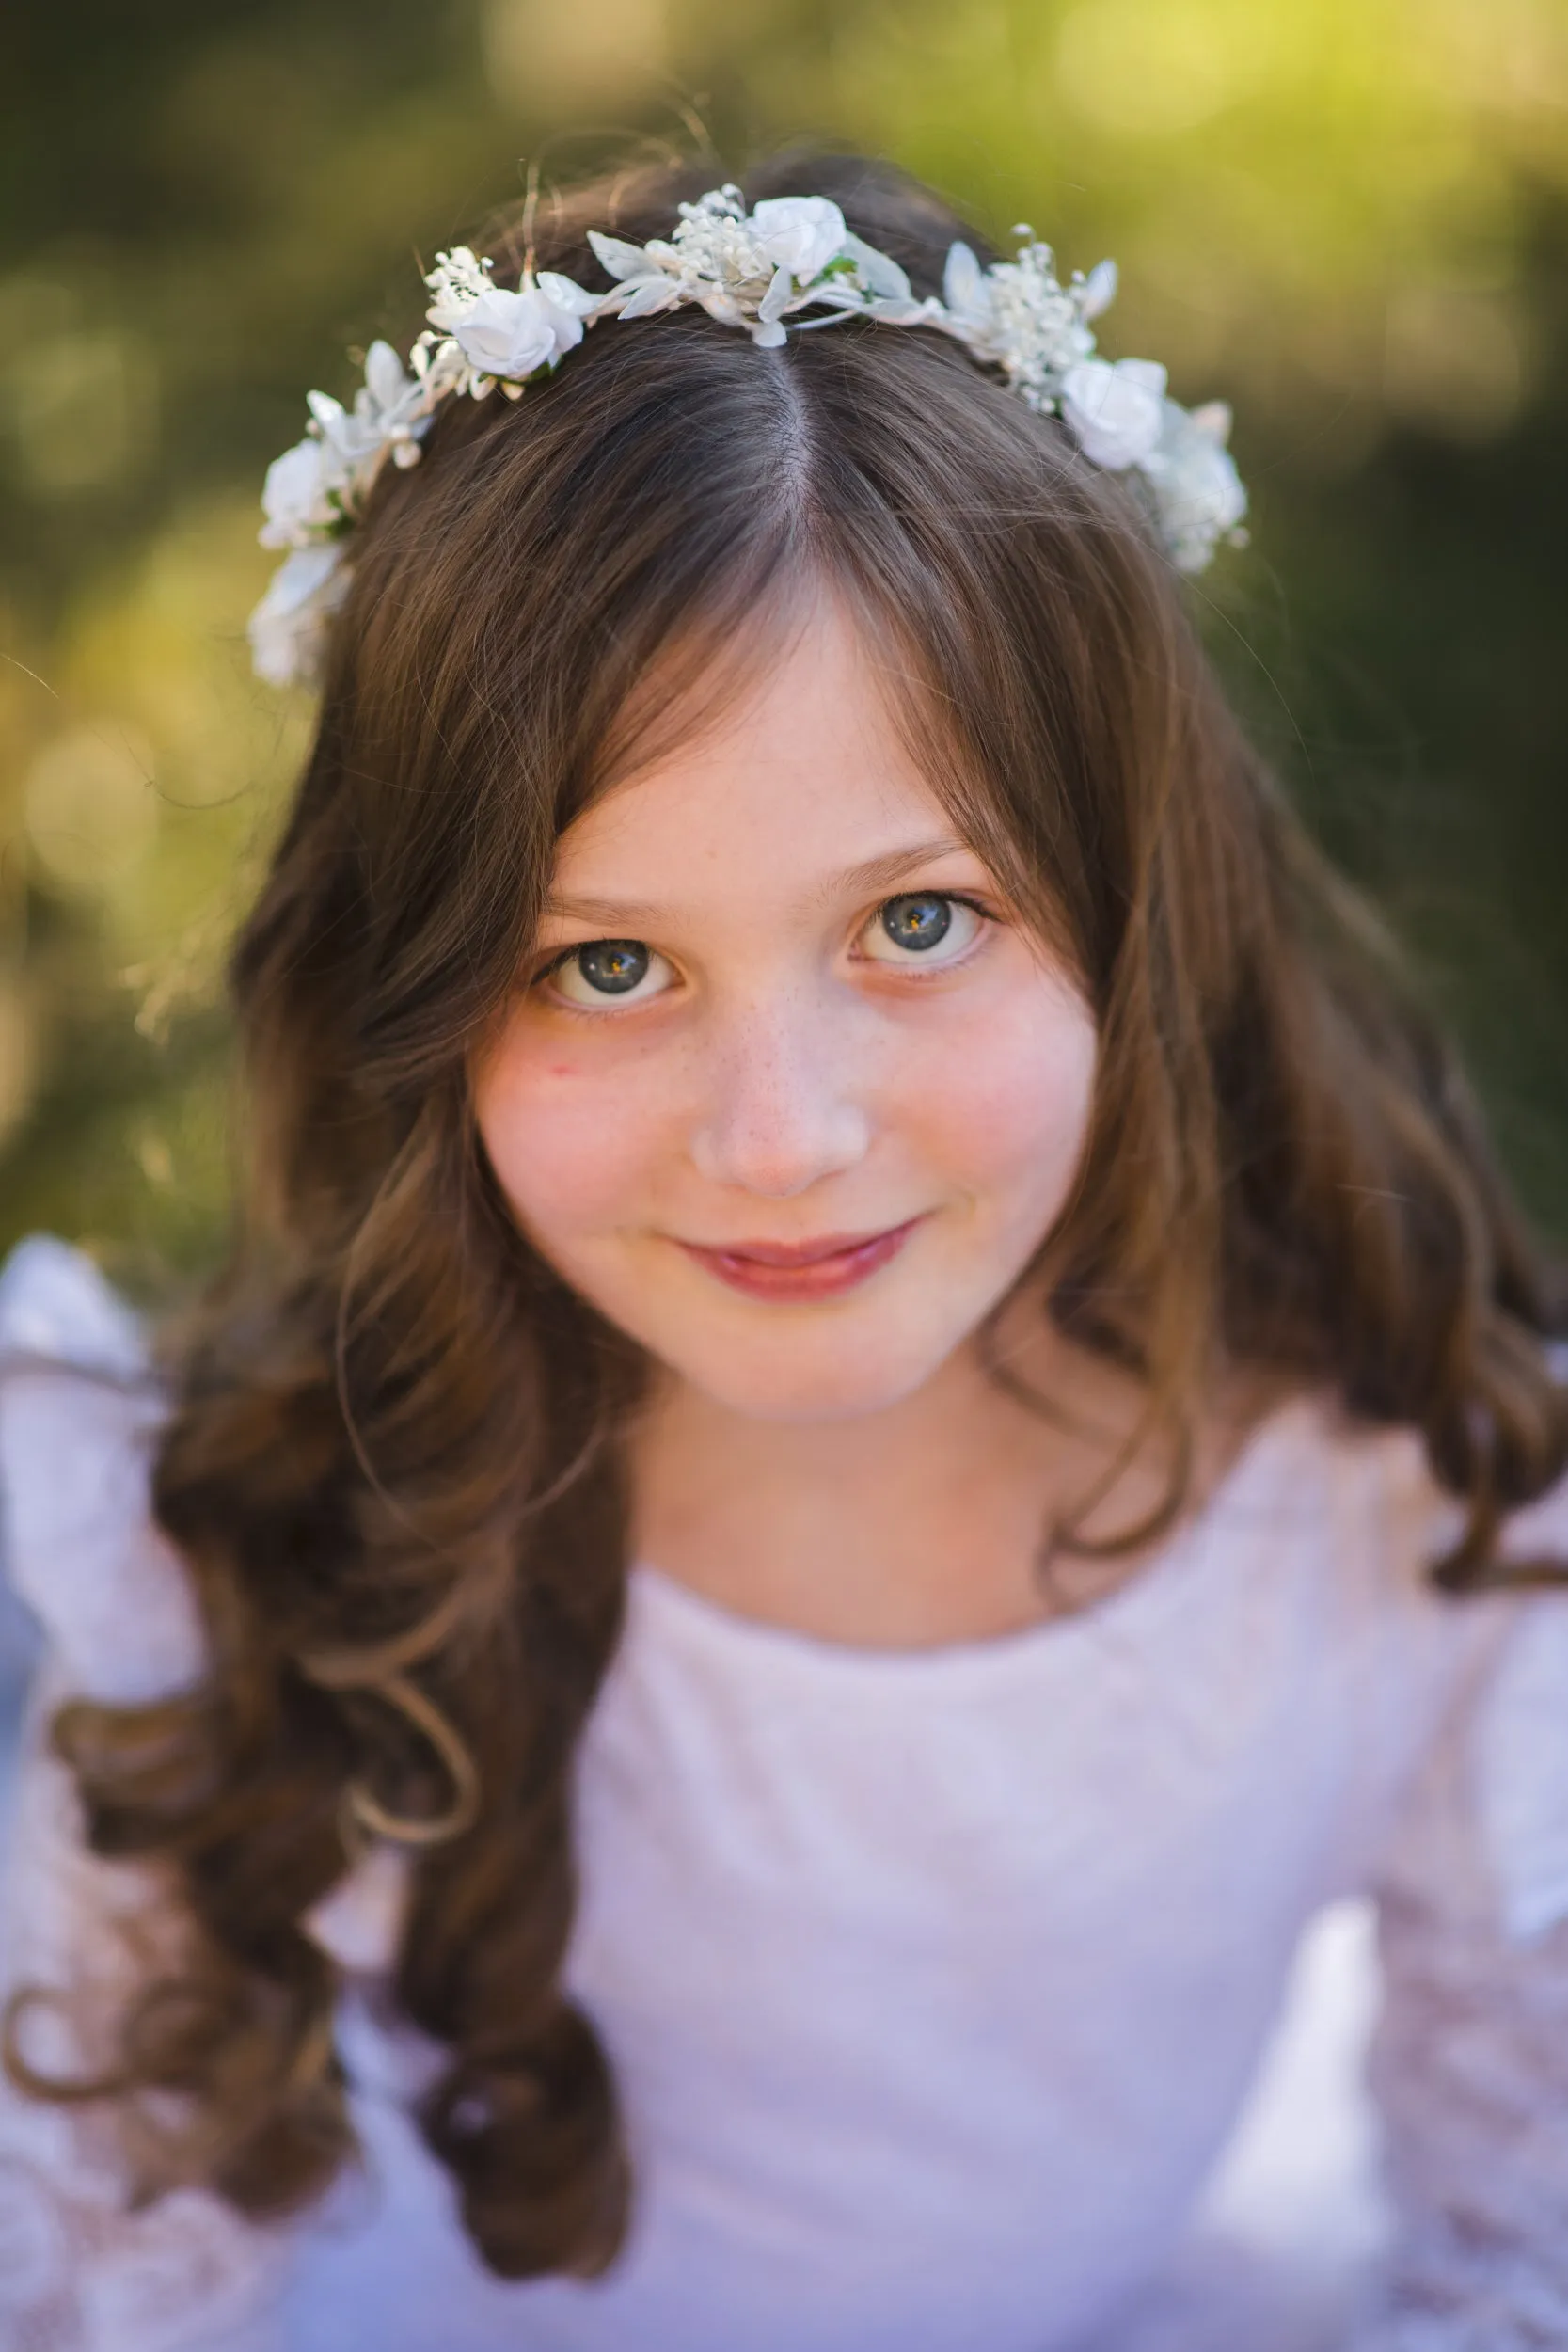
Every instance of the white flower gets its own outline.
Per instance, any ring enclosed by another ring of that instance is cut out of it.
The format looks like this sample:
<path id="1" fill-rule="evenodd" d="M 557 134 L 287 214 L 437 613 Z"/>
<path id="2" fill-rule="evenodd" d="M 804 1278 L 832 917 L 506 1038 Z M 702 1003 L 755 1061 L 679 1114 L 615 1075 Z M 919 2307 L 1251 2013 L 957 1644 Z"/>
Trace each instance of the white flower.
<path id="1" fill-rule="evenodd" d="M 557 308 L 538 288 L 519 291 L 493 289 L 472 304 L 451 330 L 464 354 L 479 373 L 514 381 L 524 379 L 545 366 L 553 365 L 562 352 L 582 340 L 581 319 Z"/>
<path id="2" fill-rule="evenodd" d="M 388 454 L 404 467 L 418 460 L 420 440 L 428 430 L 433 407 L 428 386 L 406 373 L 393 347 L 378 339 L 367 353 L 365 380 L 350 410 L 328 395 L 314 390 L 307 396 L 315 430 L 323 446 L 323 482 L 325 492 L 337 494 L 334 514 L 356 518 Z"/>
<path id="3" fill-rule="evenodd" d="M 1094 351 L 1095 338 L 1085 323 L 1089 301 L 1105 293 L 1103 278 L 1065 290 L 1056 279 L 1050 247 L 1033 240 L 1022 245 L 1015 262 L 996 263 L 983 270 L 970 247 L 958 242 L 950 248 L 944 272 L 945 317 L 939 322 L 983 362 L 1003 368 L 1010 386 L 1037 412 L 1055 409 L 1064 374 Z"/>
<path id="4" fill-rule="evenodd" d="M 403 457 L 404 447 L 429 429 L 429 404 L 423 385 L 406 372 L 397 352 L 384 340 L 373 341 L 366 356 L 364 385 L 356 397 L 354 416 L 368 453 L 385 442 L 403 462 L 412 462 L 412 456 Z"/>
<path id="5" fill-rule="evenodd" d="M 1190 412 L 1169 399 L 1163 404 L 1162 432 L 1158 445 L 1141 466 L 1151 489 L 1161 532 L 1175 564 L 1183 571 L 1197 571 L 1207 565 L 1220 538 L 1241 541 L 1239 527 L 1247 510 L 1247 495 L 1226 446 L 1231 416 L 1225 403 L 1213 403 Z"/>
<path id="6" fill-rule="evenodd" d="M 480 261 L 467 246 L 460 246 L 449 252 L 437 252 L 436 268 L 426 275 L 425 283 L 435 297 L 426 313 L 430 325 L 451 335 L 469 309 L 492 288 L 489 261 Z"/>
<path id="7" fill-rule="evenodd" d="M 1146 463 L 1162 437 L 1166 370 L 1156 362 L 1126 358 L 1111 363 L 1096 357 L 1076 361 L 1064 374 L 1058 395 L 1062 415 L 1090 462 L 1117 472 Z"/>
<path id="8" fill-rule="evenodd" d="M 681 298 L 696 301 L 716 316 L 742 325 L 784 265 L 770 256 L 745 212 L 738 191 L 728 187 L 708 192 L 695 203 L 679 206 L 679 222 L 669 240 L 651 239 L 643 250 L 650 268 L 664 274 Z"/>
<path id="9" fill-rule="evenodd" d="M 336 467 L 324 442 L 312 434 L 273 461 L 266 472 L 262 495 L 265 522 L 259 535 L 261 546 L 277 548 L 308 547 L 323 529 L 338 520 L 339 510 L 330 494 L 337 485 Z"/>
<path id="10" fill-rule="evenodd" d="M 615 285 L 595 294 L 556 272 L 526 273 L 516 288 L 497 288 L 489 263 L 464 246 L 439 254 L 425 281 L 432 298 L 406 368 L 389 343 L 372 342 L 352 407 L 313 390 L 308 437 L 274 462 L 265 478 L 262 544 L 291 550 L 250 621 L 257 670 L 277 684 L 315 678 L 328 619 L 349 585 L 340 539 L 359 518 L 383 465 L 413 466 L 436 411 L 451 397 L 483 398 L 499 383 L 510 397 L 581 342 L 587 326 L 608 317 L 634 320 L 693 305 L 768 349 L 783 346 L 791 328 L 815 328 L 854 315 L 893 325 L 930 326 L 953 337 L 1037 414 L 1059 414 L 1088 461 L 1113 471 L 1137 470 L 1172 561 L 1186 571 L 1201 568 L 1223 535 L 1239 542 L 1247 497 L 1225 447 L 1229 413 L 1217 405 L 1190 414 L 1165 396 L 1165 370 L 1148 360 L 1099 358 L 1091 325 L 1116 294 L 1117 271 L 1109 261 L 1062 285 L 1051 248 L 1020 227 L 1017 258 L 984 267 L 964 243 L 948 252 L 942 297 L 916 299 L 899 264 L 849 231 L 838 204 L 819 196 L 765 199 L 749 214 L 739 188 L 726 185 L 679 207 L 671 235 L 641 246 L 591 230 L 588 243 Z"/>
<path id="11" fill-rule="evenodd" d="M 785 342 L 784 315 L 814 300 L 807 282 L 847 249 L 847 232 L 839 208 L 823 199 L 769 199 L 748 215 L 737 190 L 727 186 L 679 207 L 679 223 L 668 240 L 652 239 L 643 248 L 590 231 L 590 242 L 603 266 L 618 282 L 613 293 L 596 301 L 595 311 L 634 322 L 691 302 L 717 320 L 745 328 L 759 347 L 774 349 Z M 865 294 L 834 278 L 832 293 L 839 308 L 864 308 Z M 891 292 L 895 265 L 888 263 L 883 274 Z"/>
<path id="12" fill-rule="evenodd" d="M 765 199 L 756 204 L 750 216 L 750 224 L 758 245 L 773 267 L 786 270 L 798 284 L 805 284 L 819 275 L 845 248 L 848 231 L 841 209 L 830 200 L 813 196 Z"/>
<path id="13" fill-rule="evenodd" d="M 329 617 L 347 593 L 350 575 L 338 543 L 328 542 L 297 549 L 277 568 L 264 596 L 251 615 L 247 630 L 255 670 L 266 682 L 278 686 L 316 683 Z"/>
<path id="14" fill-rule="evenodd" d="M 896 262 L 849 233 L 837 205 L 823 198 L 766 199 L 749 215 L 737 188 L 724 187 L 679 207 L 679 222 L 668 240 L 652 239 L 644 247 L 590 230 L 589 243 L 617 286 L 594 302 L 594 314 L 639 320 L 688 304 L 698 305 L 718 322 L 744 328 L 759 348 L 779 348 L 786 340 L 785 319 L 824 306 L 836 312 L 872 315 L 897 323 L 925 323 L 941 306 L 913 302 L 907 277 Z M 834 262 L 851 265 L 827 274 Z"/>

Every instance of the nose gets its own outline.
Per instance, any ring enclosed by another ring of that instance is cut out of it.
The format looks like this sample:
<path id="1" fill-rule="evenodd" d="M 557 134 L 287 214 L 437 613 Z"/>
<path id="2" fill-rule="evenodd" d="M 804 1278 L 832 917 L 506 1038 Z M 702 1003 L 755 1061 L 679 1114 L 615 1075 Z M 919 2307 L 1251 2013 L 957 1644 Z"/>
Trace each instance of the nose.
<path id="1" fill-rule="evenodd" d="M 780 993 L 738 1008 L 709 1041 L 710 1059 L 704 1108 L 690 1137 L 690 1158 L 704 1179 L 769 1198 L 787 1199 L 803 1193 L 825 1177 L 849 1169 L 863 1157 L 871 1138 L 871 1122 L 845 1058 L 843 1035 L 830 1025 L 826 1008 L 814 1008 L 807 994 Z"/>

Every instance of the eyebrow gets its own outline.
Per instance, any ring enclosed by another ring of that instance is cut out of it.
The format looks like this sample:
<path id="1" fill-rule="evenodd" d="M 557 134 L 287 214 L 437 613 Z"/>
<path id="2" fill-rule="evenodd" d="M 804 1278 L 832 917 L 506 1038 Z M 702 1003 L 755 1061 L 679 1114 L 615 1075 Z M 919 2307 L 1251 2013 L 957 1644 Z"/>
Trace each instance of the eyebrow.
<path id="1" fill-rule="evenodd" d="M 863 892 L 889 891 L 914 870 L 947 856 L 965 853 L 966 845 L 948 835 L 888 852 L 842 871 L 815 894 L 823 903 L 840 895 L 858 895 Z M 613 925 L 657 921 L 666 911 L 647 902 L 550 894 L 542 912 L 557 917 Z"/>

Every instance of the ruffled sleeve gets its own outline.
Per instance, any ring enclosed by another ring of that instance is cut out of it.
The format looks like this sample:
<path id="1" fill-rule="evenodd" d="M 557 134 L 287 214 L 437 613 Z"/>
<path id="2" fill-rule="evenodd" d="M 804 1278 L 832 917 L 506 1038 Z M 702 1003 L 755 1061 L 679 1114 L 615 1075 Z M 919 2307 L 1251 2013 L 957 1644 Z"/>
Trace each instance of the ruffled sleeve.
<path id="1" fill-rule="evenodd" d="M 184 1572 L 149 1518 L 146 1449 L 162 1412 L 135 1319 L 87 1258 L 50 1238 L 37 1237 L 20 1245 L 0 1275 L 0 1361 L 7 1382 L 0 1406 L 0 1489 L 5 1499 L 5 1558 L 10 1584 L 42 1629 L 63 1687 L 106 1702 L 136 1704 L 168 1695 L 198 1677 L 203 1661 L 200 1628 Z"/>
<path id="2" fill-rule="evenodd" d="M 139 1866 L 103 1861 L 86 1846 L 73 1783 L 47 1748 L 47 1720 L 66 1695 L 140 1704 L 185 1687 L 202 1672 L 201 1626 L 182 1566 L 150 1520 L 148 1446 L 161 1413 L 135 1319 L 81 1254 L 41 1237 L 24 1244 L 0 1274 L 0 1482 L 6 1572 L 42 1636 L 3 1836 L 5 1877 L 0 1905 L 0 1994 L 34 1987 L 72 1995 L 71 2017 L 54 2003 L 24 2011 L 20 2036 L 30 2058 L 64 2074 L 91 2061 L 77 2017 L 111 2015 L 129 1979 L 131 1937 L 144 1954 L 168 1928 L 156 1876 Z M 0 2344 L 61 2352 L 161 2352 L 198 2344 L 207 2352 L 257 2352 L 275 2342 L 267 2312 L 285 2253 L 280 2236 L 248 2224 L 214 2196 L 186 2189 L 132 2215 L 103 2111 L 32 2100 L 0 2078 Z"/>
<path id="3" fill-rule="evenodd" d="M 1543 2352 L 1568 2345 L 1568 1591 L 1460 1603 L 1470 1650 L 1456 1704 L 1412 1787 L 1376 1886 L 1385 1992 L 1369 2066 L 1395 2225 L 1385 2296 L 1355 2352 Z M 1510 1523 L 1508 1549 L 1568 1561 L 1568 1480 Z"/>

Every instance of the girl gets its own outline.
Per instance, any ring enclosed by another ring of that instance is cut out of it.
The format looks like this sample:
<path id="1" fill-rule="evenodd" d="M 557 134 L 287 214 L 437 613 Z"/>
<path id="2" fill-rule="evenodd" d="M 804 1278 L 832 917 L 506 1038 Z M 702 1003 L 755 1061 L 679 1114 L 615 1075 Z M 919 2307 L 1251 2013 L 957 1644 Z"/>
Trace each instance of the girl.
<path id="1" fill-rule="evenodd" d="M 1357 2343 L 1376 2352 L 1568 2346 L 1568 1612 L 1545 1593 L 1568 1561 L 1567 1295 L 1511 1205 L 1458 1071 L 1359 901 L 1326 870 L 1223 707 L 1177 589 L 1242 511 L 1218 418 L 1166 402 L 1159 368 L 1094 356 L 1107 274 L 1061 286 L 1042 246 L 985 265 L 940 201 L 880 167 L 811 155 L 712 195 L 685 168 L 598 185 L 440 262 L 413 373 L 377 345 L 354 411 L 314 396 L 316 431 L 268 477 L 269 538 L 294 549 L 256 626 L 265 668 L 323 667 L 318 739 L 233 972 L 250 1084 L 247 1209 L 230 1269 L 151 1378 L 127 1313 L 74 1254 L 35 1242 L 9 1272 L 5 1432 L 12 1572 L 49 1640 L 13 1844 L 0 2298 L 18 2348 L 197 2344 L 681 2352 L 1136 2352 Z M 1310 1917 L 1341 1895 L 1376 1903 L 1386 1986 L 1374 2056 L 1388 2224 L 1355 2289 L 1220 2238 L 1199 2212 Z"/>

